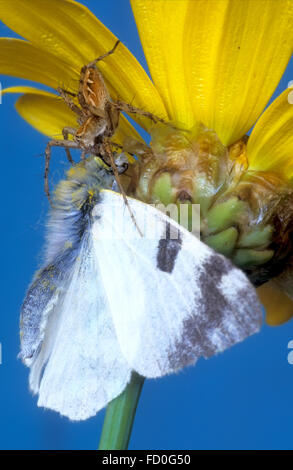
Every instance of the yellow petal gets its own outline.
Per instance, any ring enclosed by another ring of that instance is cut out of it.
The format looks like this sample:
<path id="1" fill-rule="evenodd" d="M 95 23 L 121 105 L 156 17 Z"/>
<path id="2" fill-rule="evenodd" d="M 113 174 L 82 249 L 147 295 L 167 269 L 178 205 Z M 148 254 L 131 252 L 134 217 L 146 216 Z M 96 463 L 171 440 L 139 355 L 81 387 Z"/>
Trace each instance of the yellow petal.
<path id="1" fill-rule="evenodd" d="M 257 290 L 258 295 L 266 310 L 266 322 L 271 326 L 276 326 L 281 324 L 291 319 L 293 315 L 293 301 L 284 293 L 278 289 L 276 285 L 273 281 L 269 281 L 261 286 Z"/>
<path id="2" fill-rule="evenodd" d="M 185 48 L 188 48 L 185 35 L 186 17 L 189 5 L 189 1 L 181 0 L 166 0 L 162 1 L 154 0 L 130 0 L 138 28 L 139 33 L 153 81 L 162 96 L 170 118 L 189 128 L 193 126 L 195 118 L 187 86 L 187 78 L 185 73 L 184 64 Z"/>
<path id="3" fill-rule="evenodd" d="M 24 93 L 17 101 L 15 106 L 20 115 L 31 125 L 40 132 L 52 138 L 58 139 L 62 139 L 62 130 L 65 126 L 76 128 L 78 127 L 76 116 L 61 99 L 57 96 L 33 87 L 19 86 L 5 89 L 1 94 L 12 93 Z M 137 140 L 142 141 L 141 137 L 125 117 L 121 114 L 118 128 L 116 132 L 113 140 L 117 143 L 122 145 L 125 137 L 131 137 Z"/>
<path id="4" fill-rule="evenodd" d="M 32 126 L 40 132 L 52 138 L 58 139 L 62 139 L 62 129 L 67 126 L 76 128 L 77 126 L 76 114 L 72 112 L 64 102 L 58 96 L 36 89 L 33 91 L 28 92 L 24 86 L 24 93 L 16 102 L 15 106 L 19 114 Z M 15 92 L 21 92 L 20 89 Z"/>
<path id="5" fill-rule="evenodd" d="M 268 170 L 274 170 L 282 174 L 282 176 L 289 179 L 293 177 L 293 89 L 287 89 L 270 105 L 257 122 L 248 141 L 247 154 L 250 169 L 265 171 Z"/>
<path id="6" fill-rule="evenodd" d="M 52 95 L 52 94 L 44 90 L 43 90 L 29 86 L 12 86 L 14 87 L 9 87 L 2 90 L 1 91 L 1 95 L 9 94 L 20 94 L 27 93 L 43 95 L 48 96 L 53 96 L 59 98 L 55 95 Z"/>
<path id="7" fill-rule="evenodd" d="M 113 48 L 117 38 L 84 6 L 76 2 L 67 0 L 0 0 L 0 18 L 6 25 L 41 49 L 50 53 L 71 64 L 78 71 L 84 65 Z M 99 67 L 115 95 L 121 99 L 147 111 L 152 112 L 164 118 L 166 115 L 166 111 L 159 95 L 146 73 L 131 53 L 123 44 L 119 44 L 114 54 L 99 63 Z M 149 127 L 149 122 L 146 118 L 133 117 L 145 127 Z"/>
<path id="8" fill-rule="evenodd" d="M 0 73 L 38 82 L 56 89 L 60 86 L 70 91 L 74 91 L 78 87 L 79 77 L 79 72 L 68 64 L 55 56 L 49 53 L 44 54 L 42 50 L 30 43 L 22 40 L 9 38 L 0 38 Z"/>
<path id="9" fill-rule="evenodd" d="M 186 115 L 186 123 L 190 125 L 191 115 L 190 106 L 194 113 L 194 117 L 216 131 L 224 144 L 231 144 L 240 138 L 248 131 L 264 109 L 279 81 L 288 63 L 292 52 L 293 36 L 293 0 L 237 0 L 131 0 L 138 28 L 154 83 L 160 92 L 171 116 L 177 116 L 181 107 Z"/>

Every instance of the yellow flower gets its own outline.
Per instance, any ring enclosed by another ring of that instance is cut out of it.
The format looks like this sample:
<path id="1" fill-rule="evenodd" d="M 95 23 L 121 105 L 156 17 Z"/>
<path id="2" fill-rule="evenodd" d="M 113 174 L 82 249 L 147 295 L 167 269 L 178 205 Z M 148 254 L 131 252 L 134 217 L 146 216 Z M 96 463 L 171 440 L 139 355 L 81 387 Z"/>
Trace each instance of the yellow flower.
<path id="1" fill-rule="evenodd" d="M 284 185 L 290 189 L 293 175 L 293 127 L 292 90 L 287 89 L 264 111 L 291 57 L 293 40 L 293 0 L 163 0 L 132 0 L 131 3 L 151 75 L 152 81 L 127 48 L 121 44 L 115 53 L 99 64 L 111 95 L 178 124 L 187 130 L 193 130 L 199 122 L 216 133 L 223 148 L 228 149 L 229 158 L 246 167 L 247 174 L 263 174 L 265 181 L 276 189 Z M 55 89 L 61 85 L 69 91 L 76 91 L 81 67 L 112 48 L 117 38 L 84 6 L 72 0 L 0 0 L 0 19 L 26 40 L 2 38 L 0 46 L 0 73 L 38 82 Z M 23 93 L 15 105 L 20 115 L 41 132 L 49 136 L 60 135 L 64 126 L 76 127 L 76 117 L 57 95 L 28 86 L 5 89 L 6 93 Z M 279 324 L 293 316 L 293 305 L 279 275 L 276 283 L 274 279 L 259 288 L 260 296 L 267 310 L 268 324 Z M 127 119 L 122 117 L 115 140 L 122 143 L 125 136 L 140 140 L 139 135 Z M 136 114 L 133 118 L 146 130 L 150 131 L 150 121 Z M 255 123 L 248 142 L 243 138 Z M 167 148 L 169 144 L 161 141 L 162 148 Z M 229 226 L 229 237 L 234 236 Z"/>

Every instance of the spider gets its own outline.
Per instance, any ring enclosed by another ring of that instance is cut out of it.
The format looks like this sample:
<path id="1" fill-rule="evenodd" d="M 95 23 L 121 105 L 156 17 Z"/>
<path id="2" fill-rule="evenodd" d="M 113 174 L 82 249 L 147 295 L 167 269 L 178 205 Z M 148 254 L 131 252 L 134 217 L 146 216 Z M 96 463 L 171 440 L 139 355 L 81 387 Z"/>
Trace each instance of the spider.
<path id="1" fill-rule="evenodd" d="M 118 126 L 120 112 L 123 111 L 128 113 L 137 114 L 147 117 L 155 123 L 159 122 L 166 123 L 163 119 L 155 116 L 152 113 L 142 110 L 122 101 L 111 99 L 101 73 L 97 67 L 97 63 L 104 59 L 115 51 L 120 41 L 118 40 L 112 49 L 88 64 L 82 67 L 80 74 L 79 88 L 77 94 L 72 93 L 61 88 L 56 89 L 70 109 L 77 114 L 77 121 L 80 127 L 77 129 L 69 127 L 64 127 L 62 131 L 64 140 L 50 140 L 46 146 L 45 155 L 45 191 L 50 201 L 49 183 L 48 179 L 51 150 L 52 147 L 63 147 L 70 163 L 75 164 L 71 156 L 70 149 L 80 149 L 82 152 L 81 158 L 84 160 L 87 154 L 95 155 L 101 157 L 106 164 L 111 167 L 115 177 L 118 187 L 126 200 L 126 197 L 122 186 L 119 181 L 119 172 L 114 161 L 112 149 L 112 145 L 119 146 L 111 142 L 111 138 L 114 134 Z M 69 135 L 72 135 L 73 140 L 69 140 Z M 78 105 L 73 99 L 77 97 Z"/>

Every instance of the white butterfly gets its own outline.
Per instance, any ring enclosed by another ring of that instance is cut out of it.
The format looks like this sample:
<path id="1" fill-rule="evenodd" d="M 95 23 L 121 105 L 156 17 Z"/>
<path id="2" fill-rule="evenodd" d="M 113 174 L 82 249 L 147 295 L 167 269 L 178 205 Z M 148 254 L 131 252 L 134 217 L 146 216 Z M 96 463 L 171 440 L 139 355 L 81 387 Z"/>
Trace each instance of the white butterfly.
<path id="1" fill-rule="evenodd" d="M 45 267 L 37 273 L 24 301 L 21 318 L 21 358 L 30 368 L 30 386 L 33 392 L 39 394 L 38 405 L 55 410 L 73 420 L 82 420 L 94 415 L 122 392 L 129 381 L 133 370 L 146 377 L 159 377 L 195 363 L 200 356 L 209 357 L 227 348 L 259 330 L 262 319 L 261 308 L 254 289 L 244 274 L 225 258 L 215 252 L 186 230 L 160 211 L 135 199 L 128 199 L 131 210 L 143 235 L 139 234 L 119 193 L 102 189 L 112 186 L 113 177 L 97 163 L 94 157 L 68 173 L 67 179 L 59 184 L 49 226 Z"/>

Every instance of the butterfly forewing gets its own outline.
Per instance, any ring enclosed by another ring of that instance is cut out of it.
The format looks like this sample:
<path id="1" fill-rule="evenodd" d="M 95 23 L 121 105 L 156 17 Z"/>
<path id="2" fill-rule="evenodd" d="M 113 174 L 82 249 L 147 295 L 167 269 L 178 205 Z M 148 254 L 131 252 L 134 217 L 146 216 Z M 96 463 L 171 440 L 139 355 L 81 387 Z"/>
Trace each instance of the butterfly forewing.
<path id="1" fill-rule="evenodd" d="M 222 351 L 259 330 L 262 317 L 261 308 L 254 289 L 244 274 L 225 258 L 212 250 L 171 219 L 156 209 L 133 199 L 128 199 L 138 226 L 144 232 L 142 238 L 125 210 L 121 196 L 113 192 L 103 191 L 101 204 L 95 207 L 96 220 L 93 227 L 93 236 L 97 262 L 100 266 L 103 283 L 108 299 L 121 349 L 132 368 L 146 377 L 158 377 L 193 363 L 201 356 L 207 357 Z M 156 227 L 151 233 L 146 231 L 151 225 Z M 176 231 L 178 236 L 174 237 Z"/>

